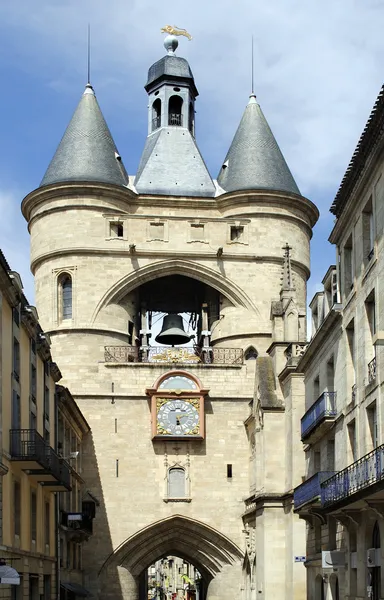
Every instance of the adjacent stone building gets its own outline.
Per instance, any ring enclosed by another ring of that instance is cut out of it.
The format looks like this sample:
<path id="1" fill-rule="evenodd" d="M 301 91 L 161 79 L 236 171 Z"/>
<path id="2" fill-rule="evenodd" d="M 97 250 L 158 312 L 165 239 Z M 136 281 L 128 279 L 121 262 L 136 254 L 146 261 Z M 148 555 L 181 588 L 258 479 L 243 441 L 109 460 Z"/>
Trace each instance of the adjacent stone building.
<path id="1" fill-rule="evenodd" d="M 195 140 L 195 104 L 198 93 L 188 61 L 176 55 L 177 38 L 166 37 L 166 55 L 150 67 L 146 87 L 148 95 L 148 135 L 136 176 L 127 171 L 98 105 L 93 87 L 88 84 L 40 186 L 24 199 L 22 209 L 31 233 L 31 266 L 35 277 L 37 306 L 63 375 L 63 385 L 68 386 L 91 429 L 81 460 L 89 494 L 98 502 L 92 534 L 83 553 L 84 585 L 98 600 L 147 598 L 147 567 L 170 554 L 193 564 L 201 575 L 200 599 L 305 600 L 305 567 L 294 558 L 305 553 L 305 525 L 293 511 L 293 488 L 301 482 L 305 469 L 299 431 L 300 418 L 305 409 L 303 377 L 295 369 L 306 343 L 306 285 L 309 274 L 309 243 L 318 214 L 316 207 L 301 194 L 253 93 L 250 99 L 216 181 L 210 176 Z M 160 346 L 155 342 L 156 319 L 165 315 Z M 181 317 L 188 318 L 193 342 L 180 346 L 187 339 Z"/>
<path id="2" fill-rule="evenodd" d="M 324 288 L 311 302 L 313 330 L 312 338 L 297 368 L 305 375 L 306 412 L 301 421 L 301 436 L 306 454 L 307 478 L 295 491 L 295 511 L 308 522 L 306 564 L 308 575 L 308 598 L 319 600 L 330 595 L 333 600 L 369 598 L 376 600 L 383 597 L 384 497 L 383 487 L 384 471 L 383 423 L 384 339 L 384 88 L 382 88 L 331 208 L 336 220 L 329 240 L 336 246 L 336 265 L 330 267 L 323 281 Z"/>

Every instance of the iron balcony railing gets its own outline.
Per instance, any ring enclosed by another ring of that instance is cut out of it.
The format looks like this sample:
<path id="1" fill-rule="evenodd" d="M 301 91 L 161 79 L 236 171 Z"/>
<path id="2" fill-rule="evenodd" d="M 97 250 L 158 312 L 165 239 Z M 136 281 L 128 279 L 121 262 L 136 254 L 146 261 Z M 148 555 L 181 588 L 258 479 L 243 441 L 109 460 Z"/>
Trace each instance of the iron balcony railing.
<path id="1" fill-rule="evenodd" d="M 368 364 L 368 382 L 369 384 L 376 380 L 376 358 L 375 356 Z"/>
<path id="2" fill-rule="evenodd" d="M 178 113 L 169 113 L 168 124 L 171 126 L 182 126 L 182 115 Z"/>
<path id="3" fill-rule="evenodd" d="M 47 445 L 42 436 L 34 429 L 12 429 L 10 432 L 10 453 L 13 460 L 37 461 L 43 468 L 48 468 Z"/>
<path id="4" fill-rule="evenodd" d="M 204 348 L 196 347 L 155 347 L 139 348 L 131 346 L 107 346 L 105 349 L 105 362 L 110 362 L 127 363 L 131 362 L 135 363 L 192 364 L 218 364 L 225 365 L 244 364 L 243 348 L 226 348 L 208 347 Z"/>
<path id="5" fill-rule="evenodd" d="M 10 432 L 10 452 L 12 460 L 21 461 L 33 461 L 38 463 L 44 471 L 51 473 L 57 481 L 63 483 L 65 487 L 70 488 L 70 466 L 62 459 L 58 455 L 45 441 L 43 437 L 34 429 L 12 429 Z"/>
<path id="6" fill-rule="evenodd" d="M 336 415 L 336 392 L 324 392 L 307 411 L 301 420 L 301 439 L 304 440 L 317 426 L 320 422 L 326 418 L 335 417 Z"/>
<path id="7" fill-rule="evenodd" d="M 324 472 L 318 472 L 294 489 L 294 509 L 296 510 L 306 504 L 317 499 L 320 499 L 321 493 L 321 483 L 334 475 L 335 475 L 335 471 L 326 471 Z"/>
<path id="8" fill-rule="evenodd" d="M 383 480 L 384 478 L 384 445 L 381 445 L 366 455 L 325 481 L 321 485 L 321 501 L 323 508 L 341 501 L 366 488 Z"/>

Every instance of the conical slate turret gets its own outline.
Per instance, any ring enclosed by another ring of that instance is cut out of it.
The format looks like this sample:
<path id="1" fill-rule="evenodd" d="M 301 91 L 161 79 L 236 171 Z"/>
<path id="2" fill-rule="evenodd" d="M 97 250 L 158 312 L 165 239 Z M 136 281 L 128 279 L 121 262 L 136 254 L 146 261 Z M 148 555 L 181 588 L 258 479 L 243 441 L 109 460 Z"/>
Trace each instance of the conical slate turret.
<path id="1" fill-rule="evenodd" d="M 235 191 L 255 189 L 264 189 L 301 194 L 272 132 L 254 95 L 252 94 L 219 174 L 218 183 L 226 191 Z"/>
<path id="2" fill-rule="evenodd" d="M 88 181 L 127 186 L 128 177 L 108 127 L 99 106 L 92 86 L 88 84 L 50 164 L 40 185 L 43 186 L 59 182 Z"/>

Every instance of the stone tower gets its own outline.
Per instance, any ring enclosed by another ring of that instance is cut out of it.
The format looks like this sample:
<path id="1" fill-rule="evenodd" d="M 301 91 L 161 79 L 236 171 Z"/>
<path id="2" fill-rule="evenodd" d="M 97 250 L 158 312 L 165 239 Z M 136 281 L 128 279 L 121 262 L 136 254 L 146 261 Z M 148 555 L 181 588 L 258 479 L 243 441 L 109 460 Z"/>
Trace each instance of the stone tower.
<path id="1" fill-rule="evenodd" d="M 192 562 L 202 575 L 199 600 L 268 599 L 300 600 L 305 598 L 305 568 L 293 560 L 305 547 L 305 528 L 293 513 L 292 491 L 305 473 L 298 424 L 304 409 L 302 379 L 295 375 L 295 361 L 306 340 L 305 319 L 306 285 L 309 274 L 309 242 L 318 214 L 315 206 L 300 193 L 255 97 L 251 96 L 216 182 L 211 178 L 195 140 L 195 103 L 198 93 L 188 61 L 176 55 L 177 39 L 169 35 L 165 42 L 167 54 L 148 70 L 148 135 L 136 176 L 128 176 L 90 84 L 86 89 L 40 185 L 24 199 L 22 208 L 31 232 L 31 263 L 36 283 L 36 302 L 43 327 L 51 335 L 54 358 L 92 430 L 83 462 L 83 476 L 91 493 L 99 502 L 92 535 L 84 555 L 85 586 L 100 600 L 121 598 L 134 600 L 146 598 L 146 567 L 169 553 Z M 194 340 L 184 347 L 157 347 L 151 334 L 158 315 L 189 315 Z"/>

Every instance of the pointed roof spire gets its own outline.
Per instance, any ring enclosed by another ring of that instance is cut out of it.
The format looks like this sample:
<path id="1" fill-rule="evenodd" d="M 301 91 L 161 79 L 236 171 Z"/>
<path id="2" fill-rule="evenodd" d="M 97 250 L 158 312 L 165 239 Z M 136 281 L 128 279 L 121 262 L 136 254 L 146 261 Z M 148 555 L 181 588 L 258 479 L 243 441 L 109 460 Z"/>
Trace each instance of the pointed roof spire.
<path id="1" fill-rule="evenodd" d="M 287 297 L 287 293 L 288 291 L 288 296 L 292 296 L 292 294 L 295 290 L 293 279 L 291 263 L 291 252 L 292 248 L 287 242 L 283 248 L 284 252 L 284 258 L 282 276 L 282 282 L 280 294 L 281 298 Z"/>
<path id="2" fill-rule="evenodd" d="M 218 177 L 218 183 L 226 191 L 234 191 L 254 189 L 265 189 L 300 194 L 299 190 L 290 171 L 272 132 L 257 101 L 254 93 L 252 92 L 242 118 L 224 162 Z"/>
<path id="3" fill-rule="evenodd" d="M 90 83 L 86 84 L 85 90 L 60 143 L 51 161 L 40 185 L 44 186 L 59 182 L 90 181 L 126 186 L 128 182 L 128 176 L 103 115 L 98 104 L 93 88 Z"/>

